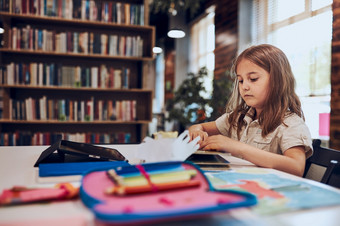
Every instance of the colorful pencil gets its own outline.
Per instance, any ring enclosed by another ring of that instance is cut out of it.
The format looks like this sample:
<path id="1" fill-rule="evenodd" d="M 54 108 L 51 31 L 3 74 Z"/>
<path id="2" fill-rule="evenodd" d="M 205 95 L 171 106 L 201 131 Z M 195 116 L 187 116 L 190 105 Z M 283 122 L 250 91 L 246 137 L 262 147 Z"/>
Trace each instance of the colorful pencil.
<path id="1" fill-rule="evenodd" d="M 124 196 L 124 195 L 137 194 L 151 192 L 155 191 L 156 187 L 156 191 L 164 191 L 168 190 L 186 188 L 195 187 L 200 185 L 200 181 L 198 180 L 187 180 L 183 181 L 169 182 L 156 184 L 154 187 L 149 184 L 138 186 L 117 186 L 111 187 L 106 190 L 106 194 Z"/>
<path id="2" fill-rule="evenodd" d="M 123 181 L 123 178 L 116 173 L 116 170 L 112 169 L 111 169 L 106 172 L 108 176 L 114 183 L 114 184 L 118 185 L 122 185 Z"/>

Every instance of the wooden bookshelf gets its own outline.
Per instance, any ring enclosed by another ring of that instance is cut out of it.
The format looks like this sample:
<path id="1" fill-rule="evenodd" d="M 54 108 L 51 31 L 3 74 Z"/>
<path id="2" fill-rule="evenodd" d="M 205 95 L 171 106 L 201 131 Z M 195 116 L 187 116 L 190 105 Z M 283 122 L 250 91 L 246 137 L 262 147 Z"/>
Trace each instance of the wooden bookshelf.
<path id="1" fill-rule="evenodd" d="M 148 25 L 148 0 L 103 0 L 89 1 L 69 0 L 78 5 L 77 14 L 58 7 L 48 14 L 42 8 L 30 8 L 22 1 L 31 2 L 30 0 L 13 0 L 8 6 L 1 9 L 0 17 L 5 30 L 3 37 L 3 46 L 0 50 L 0 59 L 1 65 L 0 76 L 0 86 L 2 90 L 3 110 L 0 122 L 0 145 L 26 145 L 35 144 L 48 145 L 52 143 L 56 136 L 61 134 L 64 139 L 92 143 L 139 143 L 146 135 L 148 123 L 152 120 L 152 105 L 153 91 L 143 88 L 143 69 L 148 61 L 153 61 L 152 49 L 155 42 L 155 28 Z M 117 19 L 118 7 L 124 7 L 125 17 L 130 19 Z M 108 6 L 112 7 L 110 17 L 101 10 Z M 133 13 L 138 11 L 144 13 L 134 20 Z M 99 12 L 90 11 L 89 5 L 85 6 L 80 3 L 91 5 L 91 11 L 94 7 Z M 86 10 L 94 14 L 84 16 Z M 45 0 L 37 0 L 37 6 Z M 78 136 L 81 140 L 73 140 Z M 26 5 L 26 10 L 21 9 Z"/>

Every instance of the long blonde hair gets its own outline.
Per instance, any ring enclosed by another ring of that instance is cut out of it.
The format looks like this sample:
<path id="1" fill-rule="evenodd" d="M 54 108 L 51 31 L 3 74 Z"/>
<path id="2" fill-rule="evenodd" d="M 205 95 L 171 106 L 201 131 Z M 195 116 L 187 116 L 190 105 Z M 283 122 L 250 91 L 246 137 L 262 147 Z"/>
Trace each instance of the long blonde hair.
<path id="1" fill-rule="evenodd" d="M 261 45 L 253 46 L 243 51 L 235 60 L 230 72 L 235 76 L 234 87 L 231 98 L 227 105 L 227 113 L 230 113 L 228 121 L 231 126 L 228 132 L 230 137 L 233 129 L 237 129 L 238 138 L 240 136 L 240 132 L 243 125 L 245 124 L 243 120 L 246 114 L 250 108 L 241 97 L 238 87 L 239 86 L 236 74 L 238 64 L 243 59 L 247 59 L 265 70 L 270 74 L 270 84 L 268 96 L 263 109 L 260 115 L 257 116 L 262 129 L 262 137 L 264 137 L 275 130 L 279 125 L 283 123 L 284 117 L 288 114 L 296 113 L 300 117 L 304 119 L 304 116 L 301 107 L 301 103 L 295 92 L 295 79 L 288 60 L 285 54 L 275 46 L 267 44 L 263 44 Z"/>

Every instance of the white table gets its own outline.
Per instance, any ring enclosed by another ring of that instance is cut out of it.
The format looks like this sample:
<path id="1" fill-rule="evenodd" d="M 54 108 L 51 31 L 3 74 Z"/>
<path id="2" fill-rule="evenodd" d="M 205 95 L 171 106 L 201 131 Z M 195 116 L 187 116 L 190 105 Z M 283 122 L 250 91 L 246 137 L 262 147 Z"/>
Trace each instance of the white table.
<path id="1" fill-rule="evenodd" d="M 265 217 L 259 217 L 247 208 L 240 208 L 212 216 L 198 219 L 192 219 L 179 222 L 177 221 L 171 221 L 159 223 L 159 225 L 258 225 L 323 225 L 340 225 L 340 205 L 323 208 L 317 208 L 306 210 L 302 210 Z M 77 200 L 57 202 L 45 204 L 31 204 L 19 206 L 0 207 L 0 225 L 46 225 L 51 226 L 56 225 L 61 226 L 73 225 L 71 226 L 84 225 L 96 225 L 101 224 L 94 220 L 93 214 L 84 206 L 80 199 Z M 15 147 L 0 147 L 0 190 L 11 188 L 12 186 L 19 185 L 37 187 L 52 186 L 56 183 L 44 183 L 37 178 L 37 168 L 32 167 L 40 155 L 48 146 L 17 146 Z M 132 163 L 134 163 L 134 152 L 136 149 L 136 145 L 106 145 L 104 146 L 118 149 Z M 231 167 L 238 168 L 254 166 L 249 162 L 226 155 L 224 157 L 231 162 Z M 337 191 L 340 196 L 340 190 L 309 180 L 291 175 L 272 169 L 267 169 L 276 174 L 282 175 L 316 184 L 325 188 Z M 75 182 L 76 185 L 80 183 Z"/>

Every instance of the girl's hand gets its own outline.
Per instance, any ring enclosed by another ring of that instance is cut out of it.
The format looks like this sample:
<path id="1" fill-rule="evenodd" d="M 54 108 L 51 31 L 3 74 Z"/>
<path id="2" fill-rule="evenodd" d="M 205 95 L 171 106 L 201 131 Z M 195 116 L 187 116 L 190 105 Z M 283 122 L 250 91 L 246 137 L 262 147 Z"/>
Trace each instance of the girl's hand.
<path id="1" fill-rule="evenodd" d="M 190 140 L 194 140 L 196 137 L 200 137 L 200 142 L 199 140 L 200 147 L 201 149 L 203 143 L 207 140 L 209 135 L 212 135 L 219 134 L 219 132 L 216 126 L 215 122 L 211 121 L 213 122 L 209 122 L 193 125 L 188 128 Z"/>
<path id="2" fill-rule="evenodd" d="M 236 141 L 230 138 L 223 135 L 215 135 L 209 137 L 201 144 L 201 148 L 203 148 L 203 150 L 214 150 L 218 151 L 227 152 L 231 153 L 232 155 L 236 155 L 239 153 L 236 153 L 237 148 L 232 148 L 237 146 L 234 145 L 237 145 L 238 141 Z"/>
<path id="3" fill-rule="evenodd" d="M 189 128 L 189 133 L 190 141 L 194 140 L 196 137 L 200 137 L 200 139 L 198 143 L 200 145 L 200 149 L 202 147 L 201 145 L 206 139 L 207 141 L 208 136 L 207 132 L 201 131 L 203 130 L 190 130 Z"/>

